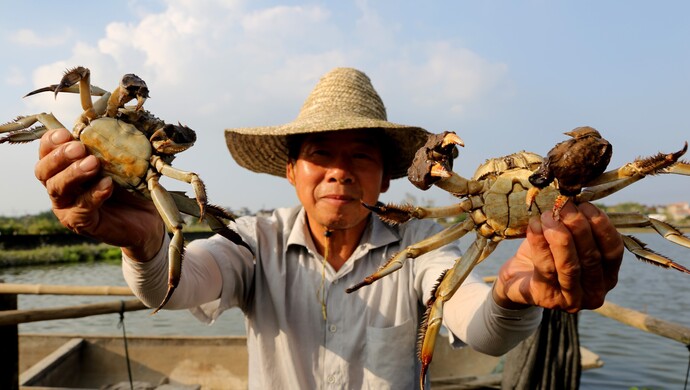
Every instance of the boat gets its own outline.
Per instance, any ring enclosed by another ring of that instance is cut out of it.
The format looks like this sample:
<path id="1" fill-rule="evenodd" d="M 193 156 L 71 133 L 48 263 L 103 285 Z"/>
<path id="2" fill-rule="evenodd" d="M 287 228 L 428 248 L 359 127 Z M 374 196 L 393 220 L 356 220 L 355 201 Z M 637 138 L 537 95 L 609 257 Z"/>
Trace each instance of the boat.
<path id="1" fill-rule="evenodd" d="M 48 334 L 19 334 L 19 378 L 20 390 L 102 389 L 107 390 L 130 389 L 129 370 L 135 389 L 197 390 L 218 389 L 247 389 L 248 356 L 245 336 L 126 336 L 126 350 L 123 336 L 104 335 Z M 434 359 L 429 371 L 433 389 L 500 388 L 501 357 L 485 355 L 468 348 L 453 349 L 447 342 L 437 342 Z M 581 347 L 584 369 L 599 367 L 603 364 L 597 355 Z"/>

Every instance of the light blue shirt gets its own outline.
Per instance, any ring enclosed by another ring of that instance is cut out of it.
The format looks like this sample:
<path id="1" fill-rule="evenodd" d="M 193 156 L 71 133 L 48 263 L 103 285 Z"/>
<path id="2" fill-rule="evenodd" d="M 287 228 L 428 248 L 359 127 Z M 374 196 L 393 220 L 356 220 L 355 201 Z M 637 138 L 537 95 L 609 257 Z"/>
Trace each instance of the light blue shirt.
<path id="1" fill-rule="evenodd" d="M 452 266 L 461 253 L 457 245 L 451 244 L 406 262 L 401 269 L 382 279 L 351 294 L 344 291 L 376 270 L 398 251 L 441 230 L 441 226 L 430 221 L 416 220 L 395 227 L 384 224 L 377 218 L 371 218 L 359 245 L 343 266 L 336 272 L 318 253 L 308 230 L 304 210 L 297 207 L 277 210 L 269 217 L 242 217 L 233 227 L 255 251 L 256 260 L 246 250 L 219 236 L 206 240 L 195 240 L 187 247 L 181 282 L 166 308 L 196 307 L 191 310 L 201 321 L 212 322 L 227 308 L 240 307 L 246 316 L 249 358 L 249 387 L 253 389 L 369 388 L 374 389 L 408 389 L 417 387 L 416 341 L 418 324 L 431 291 L 441 273 Z M 167 277 L 166 242 L 156 260 L 149 263 L 124 262 L 126 279 L 137 295 L 150 305 L 157 306 L 165 291 Z M 457 293 L 467 298 L 467 322 L 452 329 L 479 327 L 481 333 L 491 333 L 493 328 L 484 331 L 485 322 L 495 322 L 510 316 L 487 298 L 490 287 L 471 274 Z M 521 311 L 501 326 L 499 332 L 534 330 L 539 322 L 540 310 Z M 220 298 L 203 304 L 200 300 L 205 290 L 218 291 L 215 280 L 221 280 Z M 466 339 L 468 331 L 456 331 L 457 338 Z M 151 286 L 152 275 L 157 275 L 157 287 Z M 322 316 L 322 302 L 326 306 L 327 320 Z M 520 332 L 506 338 L 524 337 Z M 476 316 L 487 320 L 470 322 Z"/>

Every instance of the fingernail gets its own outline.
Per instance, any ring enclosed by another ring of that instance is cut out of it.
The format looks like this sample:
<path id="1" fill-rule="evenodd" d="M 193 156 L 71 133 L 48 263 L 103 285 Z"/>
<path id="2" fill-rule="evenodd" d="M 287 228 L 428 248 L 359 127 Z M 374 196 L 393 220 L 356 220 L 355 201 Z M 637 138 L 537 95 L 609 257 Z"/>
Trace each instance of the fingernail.
<path id="1" fill-rule="evenodd" d="M 112 182 L 112 178 L 108 176 L 105 176 L 98 182 L 95 188 L 96 190 L 100 191 L 105 190 L 110 187 Z"/>
<path id="2" fill-rule="evenodd" d="M 76 159 L 82 156 L 84 151 L 83 147 L 80 143 L 76 142 L 75 142 L 68 144 L 65 149 L 65 155 L 70 159 Z"/>
<path id="3" fill-rule="evenodd" d="M 58 130 L 53 132 L 50 136 L 50 140 L 55 144 L 60 144 L 64 143 L 68 141 L 72 138 L 69 132 L 68 132 L 64 130 Z"/>
<path id="4" fill-rule="evenodd" d="M 542 233 L 542 226 L 540 218 L 536 216 L 530 218 L 529 222 L 529 226 L 530 230 L 535 233 L 540 234 Z"/>
<path id="5" fill-rule="evenodd" d="M 95 156 L 91 155 L 90 155 L 85 158 L 79 162 L 79 167 L 82 171 L 87 172 L 94 170 L 97 166 L 97 160 Z"/>

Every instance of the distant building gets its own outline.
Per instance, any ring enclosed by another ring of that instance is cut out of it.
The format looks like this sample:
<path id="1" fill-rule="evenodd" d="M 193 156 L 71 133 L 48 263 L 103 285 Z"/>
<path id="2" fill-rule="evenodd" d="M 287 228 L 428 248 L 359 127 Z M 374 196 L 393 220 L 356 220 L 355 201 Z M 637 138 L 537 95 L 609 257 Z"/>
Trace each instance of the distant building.
<path id="1" fill-rule="evenodd" d="M 667 205 L 666 212 L 669 216 L 671 220 L 682 220 L 690 217 L 690 204 L 687 202 L 677 202 L 679 203 L 674 203 Z"/>

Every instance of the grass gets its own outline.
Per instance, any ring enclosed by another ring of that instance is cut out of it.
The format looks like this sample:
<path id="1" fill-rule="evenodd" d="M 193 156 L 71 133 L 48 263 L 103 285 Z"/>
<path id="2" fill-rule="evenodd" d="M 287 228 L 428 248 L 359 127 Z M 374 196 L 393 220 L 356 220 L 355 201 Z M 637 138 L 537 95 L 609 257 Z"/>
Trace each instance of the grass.
<path id="1" fill-rule="evenodd" d="M 80 245 L 60 246 L 43 246 L 35 249 L 17 250 L 4 250 L 0 251 L 0 268 L 9 267 L 43 265 L 65 263 L 90 262 L 101 261 L 119 261 L 121 257 L 120 249 L 106 244 L 78 244 Z"/>

